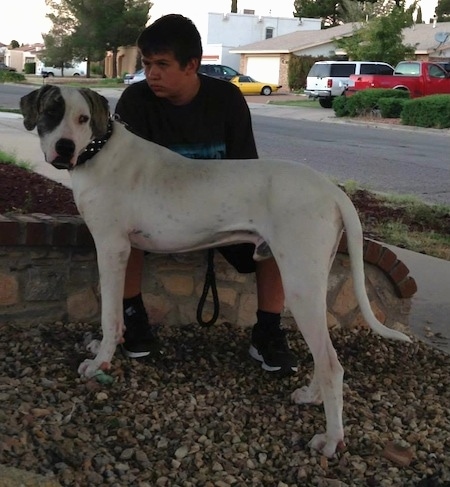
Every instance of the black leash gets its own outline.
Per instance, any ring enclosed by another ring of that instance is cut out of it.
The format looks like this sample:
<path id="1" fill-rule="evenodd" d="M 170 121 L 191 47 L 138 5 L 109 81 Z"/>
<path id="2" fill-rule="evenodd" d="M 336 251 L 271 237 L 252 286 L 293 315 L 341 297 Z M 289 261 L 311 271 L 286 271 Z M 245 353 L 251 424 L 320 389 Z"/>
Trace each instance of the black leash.
<path id="1" fill-rule="evenodd" d="M 219 313 L 220 305 L 217 290 L 214 266 L 214 249 L 208 249 L 207 266 L 203 291 L 198 304 L 197 311 L 197 321 L 202 326 L 213 326 L 217 320 Z M 208 321 L 203 321 L 203 315 L 204 307 L 210 287 L 213 299 L 213 317 Z"/>

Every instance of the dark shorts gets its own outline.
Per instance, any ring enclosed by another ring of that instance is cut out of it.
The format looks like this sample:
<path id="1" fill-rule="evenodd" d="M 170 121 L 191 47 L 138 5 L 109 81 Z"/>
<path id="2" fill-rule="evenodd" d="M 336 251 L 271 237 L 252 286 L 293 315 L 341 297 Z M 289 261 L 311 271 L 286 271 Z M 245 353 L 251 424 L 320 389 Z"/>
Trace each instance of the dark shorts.
<path id="1" fill-rule="evenodd" d="M 226 260 L 231 265 L 240 273 L 251 273 L 255 272 L 256 264 L 253 258 L 253 255 L 255 251 L 255 245 L 251 243 L 244 243 L 240 244 L 236 244 L 217 248 L 216 250 L 221 253 Z"/>

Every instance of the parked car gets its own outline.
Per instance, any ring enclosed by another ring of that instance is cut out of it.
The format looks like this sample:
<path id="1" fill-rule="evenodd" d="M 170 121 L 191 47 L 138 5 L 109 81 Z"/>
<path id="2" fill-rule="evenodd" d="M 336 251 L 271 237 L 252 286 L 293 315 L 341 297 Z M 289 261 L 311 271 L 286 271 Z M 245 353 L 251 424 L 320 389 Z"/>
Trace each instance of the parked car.
<path id="1" fill-rule="evenodd" d="M 12 67 L 8 66 L 3 62 L 0 62 L 0 70 L 3 71 L 16 72 L 16 69 Z"/>
<path id="2" fill-rule="evenodd" d="M 350 75 L 357 74 L 377 74 L 390 75 L 394 73 L 394 68 L 387 63 L 379 62 L 357 61 L 319 61 L 314 64 L 308 73 L 305 94 L 312 98 L 318 99 L 321 106 L 325 108 L 331 108 L 333 99 L 338 96 L 343 95 L 349 83 Z"/>
<path id="3" fill-rule="evenodd" d="M 85 62 L 78 64 L 74 64 L 64 68 L 63 71 L 60 67 L 50 66 L 43 66 L 39 69 L 37 74 L 39 74 L 44 77 L 65 76 L 63 77 L 76 76 L 86 76 L 86 71 Z"/>
<path id="4" fill-rule="evenodd" d="M 370 88 L 376 88 L 402 90 L 408 92 L 411 98 L 416 98 L 429 95 L 438 94 L 450 94 L 450 73 L 445 70 L 441 65 L 425 61 L 401 61 L 396 66 L 393 75 L 351 75 L 349 85 L 345 96 L 350 96 L 358 91 Z"/>
<path id="5" fill-rule="evenodd" d="M 270 83 L 260 82 L 253 79 L 252 77 L 244 75 L 236 76 L 229 81 L 237 86 L 238 86 L 241 91 L 244 95 L 252 94 L 269 96 L 273 92 L 275 92 L 283 86 L 281 85 Z"/>
<path id="6" fill-rule="evenodd" d="M 142 69 L 141 69 L 134 73 L 126 74 L 124 77 L 124 84 L 133 84 L 137 82 L 141 81 L 145 79 L 145 75 L 143 67 Z"/>
<path id="7" fill-rule="evenodd" d="M 226 80 L 230 80 L 234 77 L 242 74 L 230 67 L 225 65 L 215 64 L 201 64 L 199 68 L 198 72 L 209 76 Z"/>

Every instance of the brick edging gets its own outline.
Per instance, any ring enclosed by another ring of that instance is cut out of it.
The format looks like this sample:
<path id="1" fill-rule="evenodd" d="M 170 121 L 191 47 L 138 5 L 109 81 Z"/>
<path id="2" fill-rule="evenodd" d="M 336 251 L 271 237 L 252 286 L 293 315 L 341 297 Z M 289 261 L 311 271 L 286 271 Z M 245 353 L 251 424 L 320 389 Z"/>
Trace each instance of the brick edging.
<path id="1" fill-rule="evenodd" d="M 410 276 L 408 267 L 403 262 L 399 260 L 394 252 L 378 242 L 364 238 L 364 261 L 377 267 L 387 276 L 392 283 L 397 296 L 400 298 L 410 298 L 417 292 L 417 285 L 415 279 Z M 345 231 L 338 247 L 338 252 L 349 254 L 348 253 L 347 239 Z"/>
<path id="2" fill-rule="evenodd" d="M 16 214 L 0 215 L 0 246 L 69 246 L 94 247 L 93 239 L 81 216 L 50 215 L 39 213 L 31 214 Z M 377 242 L 364 238 L 364 261 L 380 268 L 393 284 L 396 294 L 400 298 L 410 298 L 417 290 L 417 285 L 414 279 L 409 274 L 409 270 L 405 264 L 397 258 L 396 254 L 388 248 Z M 339 253 L 348 253 L 347 241 L 345 232 L 338 248 Z"/>

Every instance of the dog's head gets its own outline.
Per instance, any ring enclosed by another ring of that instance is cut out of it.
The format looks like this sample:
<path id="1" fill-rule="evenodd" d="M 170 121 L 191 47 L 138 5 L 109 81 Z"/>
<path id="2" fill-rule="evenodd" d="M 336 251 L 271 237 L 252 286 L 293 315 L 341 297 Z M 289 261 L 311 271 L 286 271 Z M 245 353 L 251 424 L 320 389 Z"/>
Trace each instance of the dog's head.
<path id="1" fill-rule="evenodd" d="M 39 89 L 35 90 L 20 99 L 20 105 L 21 111 L 24 117 L 24 125 L 27 130 L 33 130 L 36 126 L 46 161 L 61 169 L 75 166 L 79 155 L 93 139 L 103 137 L 106 132 L 109 115 L 108 100 L 92 90 L 83 88 L 82 89 L 45 85 Z"/>

